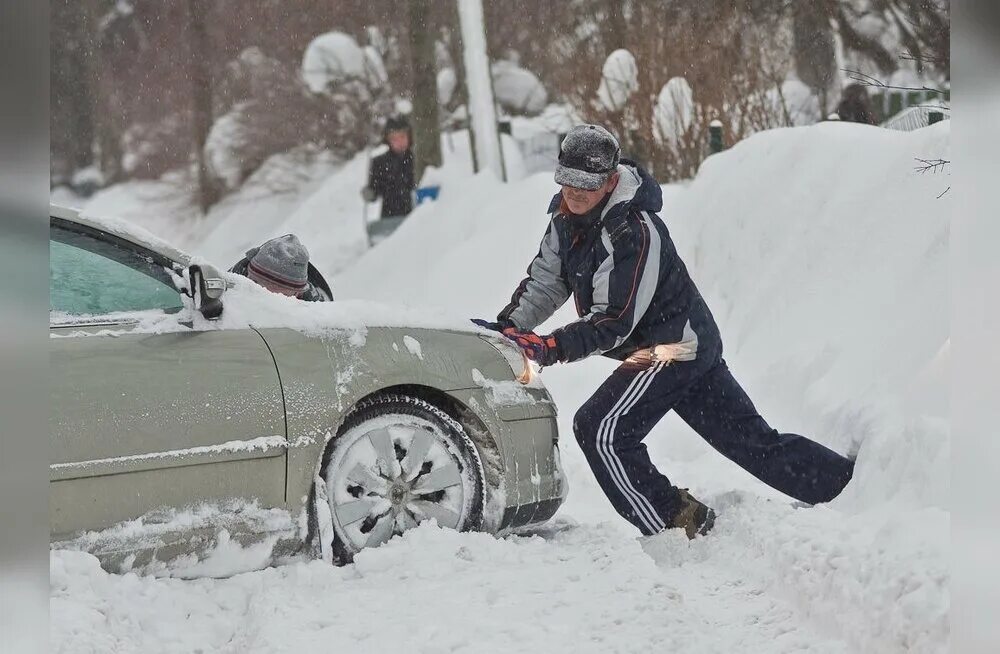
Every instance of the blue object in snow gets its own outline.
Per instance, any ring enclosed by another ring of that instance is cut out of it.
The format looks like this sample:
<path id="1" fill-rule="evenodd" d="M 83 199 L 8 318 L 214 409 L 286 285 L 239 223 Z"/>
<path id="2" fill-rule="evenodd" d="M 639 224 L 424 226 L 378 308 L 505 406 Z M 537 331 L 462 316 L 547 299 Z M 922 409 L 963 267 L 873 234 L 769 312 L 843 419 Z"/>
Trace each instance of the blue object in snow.
<path id="1" fill-rule="evenodd" d="M 430 186 L 420 187 L 416 189 L 416 201 L 417 205 L 421 204 L 426 200 L 437 200 L 440 190 L 440 185 Z"/>

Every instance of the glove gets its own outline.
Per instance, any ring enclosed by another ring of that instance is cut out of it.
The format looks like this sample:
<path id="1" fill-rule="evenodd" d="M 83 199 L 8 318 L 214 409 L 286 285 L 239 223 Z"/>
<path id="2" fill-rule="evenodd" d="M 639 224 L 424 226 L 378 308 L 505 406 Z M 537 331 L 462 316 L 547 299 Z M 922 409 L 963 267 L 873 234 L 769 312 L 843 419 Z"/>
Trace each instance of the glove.
<path id="1" fill-rule="evenodd" d="M 492 331 L 501 332 L 505 329 L 515 327 L 510 321 L 502 321 L 492 322 L 482 319 L 471 319 L 471 322 L 478 326 Z"/>
<path id="2" fill-rule="evenodd" d="M 530 331 L 520 331 L 513 327 L 504 328 L 502 333 L 517 344 L 528 357 L 540 365 L 548 366 L 560 361 L 560 353 L 557 341 L 553 335 L 540 336 Z"/>
<path id="3" fill-rule="evenodd" d="M 377 199 L 377 195 L 371 187 L 367 186 L 362 188 L 361 193 L 363 199 L 367 202 L 373 202 Z"/>

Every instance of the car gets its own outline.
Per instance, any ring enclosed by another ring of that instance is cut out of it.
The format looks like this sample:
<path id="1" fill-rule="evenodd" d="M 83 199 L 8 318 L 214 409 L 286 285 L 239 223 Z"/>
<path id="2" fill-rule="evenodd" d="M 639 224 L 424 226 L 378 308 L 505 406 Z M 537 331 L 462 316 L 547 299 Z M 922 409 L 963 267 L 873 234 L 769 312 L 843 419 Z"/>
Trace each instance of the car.
<path id="1" fill-rule="evenodd" d="M 519 349 L 500 337 L 468 325 L 410 324 L 384 309 L 369 310 L 363 301 L 312 303 L 275 295 L 241 277 L 217 269 L 124 222 L 79 215 L 78 211 L 50 206 L 50 541 L 53 548 L 81 549 L 96 555 L 107 570 L 173 570 L 179 560 L 196 567 L 221 546 L 263 547 L 268 559 L 305 554 L 341 564 L 426 520 L 441 527 L 504 534 L 549 521 L 566 497 L 567 486 L 560 464 L 555 404 Z"/>

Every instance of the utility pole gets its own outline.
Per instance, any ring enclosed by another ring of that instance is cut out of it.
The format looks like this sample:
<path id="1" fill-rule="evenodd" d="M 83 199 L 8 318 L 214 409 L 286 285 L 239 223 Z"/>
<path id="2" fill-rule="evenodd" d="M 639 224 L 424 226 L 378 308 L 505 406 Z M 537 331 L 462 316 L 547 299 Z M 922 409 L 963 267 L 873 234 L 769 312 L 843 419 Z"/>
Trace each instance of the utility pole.
<path id="1" fill-rule="evenodd" d="M 482 0 L 457 0 L 463 46 L 463 57 L 465 65 L 465 77 L 468 93 L 468 109 L 470 117 L 471 139 L 474 144 L 474 158 L 482 168 L 492 170 L 500 180 L 506 180 L 500 141 L 487 48 Z"/>

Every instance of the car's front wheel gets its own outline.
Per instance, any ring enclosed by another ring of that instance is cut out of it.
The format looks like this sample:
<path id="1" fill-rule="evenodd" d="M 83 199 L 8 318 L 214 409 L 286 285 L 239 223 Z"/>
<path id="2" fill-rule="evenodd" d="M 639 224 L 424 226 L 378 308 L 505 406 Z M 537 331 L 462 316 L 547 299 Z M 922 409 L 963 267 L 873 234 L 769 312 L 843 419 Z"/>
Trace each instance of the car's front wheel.
<path id="1" fill-rule="evenodd" d="M 366 400 L 347 419 L 327 452 L 322 471 L 333 530 L 333 556 L 343 562 L 364 548 L 377 546 L 424 521 L 435 519 L 439 526 L 460 530 L 476 529 L 481 522 L 483 506 L 483 468 L 476 449 L 460 424 L 432 404 L 417 398 L 399 395 L 385 395 Z"/>

